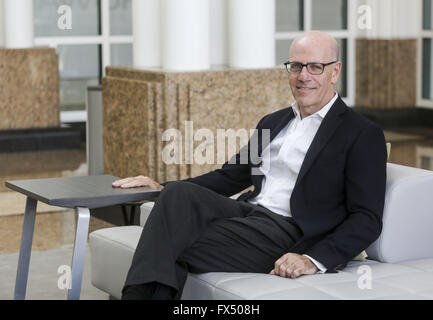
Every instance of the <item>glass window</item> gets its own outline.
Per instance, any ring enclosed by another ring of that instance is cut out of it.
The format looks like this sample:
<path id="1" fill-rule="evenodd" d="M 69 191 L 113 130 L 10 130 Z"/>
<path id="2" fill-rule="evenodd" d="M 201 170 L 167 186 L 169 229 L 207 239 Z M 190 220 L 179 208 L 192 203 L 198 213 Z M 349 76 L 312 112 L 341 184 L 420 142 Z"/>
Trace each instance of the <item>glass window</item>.
<path id="1" fill-rule="evenodd" d="M 347 39 L 337 39 L 339 46 L 339 58 L 343 65 L 342 68 L 341 72 L 340 77 L 336 85 L 336 90 L 340 95 L 342 97 L 347 97 L 347 65 L 348 61 L 347 56 Z"/>
<path id="2" fill-rule="evenodd" d="M 290 47 L 293 41 L 294 40 L 277 40 L 276 43 L 276 60 L 277 65 L 281 65 L 289 59 L 289 53 Z"/>
<path id="3" fill-rule="evenodd" d="M 432 19 L 433 15 L 433 5 L 431 0 L 423 0 L 423 29 L 429 32 L 425 31 L 425 38 L 421 38 L 421 52 L 422 56 L 421 63 L 422 64 L 421 71 L 420 87 L 421 93 L 421 99 L 429 100 L 433 100 L 433 83 L 432 79 L 433 71 L 432 40 L 433 41 L 431 33 L 433 29 L 433 23 Z"/>
<path id="4" fill-rule="evenodd" d="M 111 45 L 111 65 L 116 66 L 132 66 L 133 64 L 133 49 L 132 44 L 115 44 Z"/>
<path id="5" fill-rule="evenodd" d="M 110 0 L 110 31 L 111 35 L 132 35 L 132 5 L 131 0 Z"/>
<path id="6" fill-rule="evenodd" d="M 431 157 L 423 156 L 421 158 L 421 167 L 422 169 L 431 170 L 433 169 L 432 163 L 432 159 Z"/>
<path id="7" fill-rule="evenodd" d="M 73 36 L 100 35 L 100 0 L 88 0 L 84 1 L 76 0 L 34 0 L 34 28 L 35 36 L 39 37 L 54 36 Z M 58 23 L 59 19 L 64 15 L 58 13 L 58 8 L 63 5 L 68 5 L 71 9 L 71 29 L 64 29 L 59 28 Z"/>
<path id="8" fill-rule="evenodd" d="M 100 81 L 101 71 L 100 63 L 101 49 L 101 45 L 61 45 L 56 49 L 59 56 L 60 88 L 60 102 L 62 111 L 71 110 L 85 110 L 85 100 L 87 87 L 98 85 Z"/>
<path id="9" fill-rule="evenodd" d="M 432 73 L 432 53 L 431 46 L 432 40 L 428 38 L 424 38 L 422 41 L 422 99 L 432 99 L 432 83 L 431 79 Z"/>
<path id="10" fill-rule="evenodd" d="M 431 0 L 423 0 L 423 29 L 426 30 L 431 30 L 432 28 L 432 18 L 431 20 L 432 14 L 432 4 Z"/>
<path id="11" fill-rule="evenodd" d="M 57 48 L 57 52 L 59 56 L 60 96 L 61 111 L 84 110 L 85 106 L 87 87 L 99 85 L 103 72 L 102 61 L 109 65 L 132 66 L 133 57 L 132 42 L 132 0 L 34 0 L 34 22 L 35 36 L 41 45 L 52 45 L 53 40 Z M 89 44 L 87 39 L 83 39 L 83 45 L 79 42 L 72 45 L 64 45 L 69 35 L 79 38 L 93 35 L 95 43 Z M 64 30 L 58 25 L 68 16 L 68 11 L 59 10 L 62 5 L 70 8 L 71 28 Z M 115 38 L 112 36 L 129 36 L 131 41 L 126 43 L 113 44 Z M 109 20 L 102 16 L 105 12 L 109 13 Z M 102 27 L 102 23 L 109 21 L 109 25 Z M 107 30 L 107 34 L 102 35 L 102 29 Z M 56 37 L 49 39 L 43 39 L 46 37 Z"/>
<path id="12" fill-rule="evenodd" d="M 347 0 L 312 0 L 312 28 L 319 30 L 336 30 L 347 29 Z"/>
<path id="13" fill-rule="evenodd" d="M 303 0 L 276 0 L 276 31 L 279 32 L 296 31 L 303 30 Z"/>

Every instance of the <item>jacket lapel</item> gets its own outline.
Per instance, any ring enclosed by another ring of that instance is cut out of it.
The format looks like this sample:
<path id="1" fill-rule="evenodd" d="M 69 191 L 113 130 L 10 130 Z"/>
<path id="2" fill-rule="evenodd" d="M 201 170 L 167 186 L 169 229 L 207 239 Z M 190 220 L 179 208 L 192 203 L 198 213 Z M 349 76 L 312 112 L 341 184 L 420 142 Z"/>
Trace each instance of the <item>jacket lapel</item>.
<path id="1" fill-rule="evenodd" d="M 293 110 L 292 107 L 289 107 L 287 112 L 284 115 L 279 121 L 275 123 L 275 125 L 271 124 L 269 128 L 263 128 L 265 129 L 269 129 L 270 131 L 270 139 L 263 144 L 262 143 L 262 138 L 258 139 L 259 146 L 258 153 L 260 158 L 262 154 L 262 152 L 267 146 L 289 122 L 289 121 L 293 119 L 295 115 Z"/>
<path id="2" fill-rule="evenodd" d="M 257 145 L 258 149 L 257 150 L 257 154 L 254 149 L 252 152 L 258 155 L 259 158 L 257 163 L 251 164 L 251 167 L 258 167 L 262 164 L 261 155 L 262 157 L 262 152 L 266 147 L 289 122 L 294 117 L 294 113 L 292 107 L 289 107 L 283 117 L 279 118 L 278 121 L 274 121 L 265 127 L 260 128 L 260 130 L 266 129 L 270 129 L 270 137 L 269 141 L 262 141 L 262 134 L 259 130 Z M 250 193 L 249 197 L 253 197 L 260 193 L 262 184 L 263 175 L 257 175 L 253 174 L 251 177 L 254 187 L 254 191 Z M 250 148 L 254 148 L 253 144 Z"/>
<path id="3" fill-rule="evenodd" d="M 313 164 L 315 159 L 331 137 L 342 121 L 340 115 L 345 112 L 347 107 L 340 97 L 339 97 L 331 108 L 326 115 L 321 124 L 306 154 L 296 181 L 295 188 L 305 175 Z"/>

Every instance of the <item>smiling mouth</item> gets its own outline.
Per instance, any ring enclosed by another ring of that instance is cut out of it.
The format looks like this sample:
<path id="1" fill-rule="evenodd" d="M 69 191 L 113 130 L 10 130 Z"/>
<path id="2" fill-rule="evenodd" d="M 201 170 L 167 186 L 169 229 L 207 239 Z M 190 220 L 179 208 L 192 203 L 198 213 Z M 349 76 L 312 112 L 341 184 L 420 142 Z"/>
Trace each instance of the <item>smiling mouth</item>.
<path id="1" fill-rule="evenodd" d="M 316 88 L 306 87 L 297 86 L 297 88 L 296 86 L 297 90 L 304 91 L 310 91 L 315 89 Z"/>

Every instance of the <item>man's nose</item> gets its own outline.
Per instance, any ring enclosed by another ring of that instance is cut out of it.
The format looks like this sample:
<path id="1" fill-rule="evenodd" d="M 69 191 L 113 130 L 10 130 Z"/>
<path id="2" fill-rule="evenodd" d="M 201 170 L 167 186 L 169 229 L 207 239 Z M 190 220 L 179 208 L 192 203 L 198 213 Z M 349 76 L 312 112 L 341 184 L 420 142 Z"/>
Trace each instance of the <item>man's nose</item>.
<path id="1" fill-rule="evenodd" d="M 310 73 L 308 71 L 306 66 L 302 66 L 304 67 L 302 68 L 300 73 L 298 75 L 298 80 L 304 81 L 309 79 L 310 77 Z"/>

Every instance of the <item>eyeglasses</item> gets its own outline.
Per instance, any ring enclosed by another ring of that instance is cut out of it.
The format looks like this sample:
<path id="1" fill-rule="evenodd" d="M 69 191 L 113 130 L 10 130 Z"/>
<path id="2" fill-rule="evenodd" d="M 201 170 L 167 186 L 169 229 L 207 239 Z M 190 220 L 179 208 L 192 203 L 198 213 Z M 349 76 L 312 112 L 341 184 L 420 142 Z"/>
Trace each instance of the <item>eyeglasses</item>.
<path id="1" fill-rule="evenodd" d="M 300 74 L 302 71 L 303 67 L 306 67 L 308 72 L 313 75 L 319 75 L 323 73 L 326 66 L 336 63 L 338 61 L 334 61 L 327 63 L 320 63 L 312 62 L 305 64 L 303 64 L 299 62 L 291 62 L 289 61 L 284 63 L 286 69 L 289 74 Z"/>

